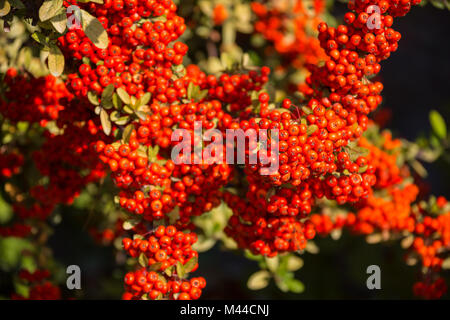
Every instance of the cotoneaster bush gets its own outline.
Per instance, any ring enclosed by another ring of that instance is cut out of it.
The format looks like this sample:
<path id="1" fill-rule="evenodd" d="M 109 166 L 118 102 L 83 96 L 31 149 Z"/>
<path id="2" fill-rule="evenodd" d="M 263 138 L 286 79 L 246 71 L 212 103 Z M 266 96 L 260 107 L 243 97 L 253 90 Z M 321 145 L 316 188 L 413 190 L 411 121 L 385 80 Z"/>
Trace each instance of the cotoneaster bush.
<path id="1" fill-rule="evenodd" d="M 1 241 L 20 238 L 21 262 L 5 268 L 14 279 L 13 299 L 61 299 L 61 269 L 47 246 L 51 222 L 65 217 L 54 213 L 58 207 L 75 205 L 87 190 L 97 199 L 88 205 L 96 213 L 96 227 L 89 231 L 99 244 L 114 244 L 127 258 L 122 299 L 199 299 L 209 279 L 188 275 L 198 269 L 204 252 L 219 239 L 230 249 L 242 249 L 247 257 L 258 261 L 262 269 L 248 280 L 250 289 L 263 288 L 272 276 L 282 291 L 302 292 L 303 284 L 292 275 L 303 264 L 298 256 L 311 246 L 315 237 L 338 234 L 343 229 L 382 240 L 400 240 L 407 253 L 404 260 L 420 262 L 420 277 L 413 286 L 414 295 L 426 298 L 440 298 L 447 290 L 441 271 L 447 267 L 450 242 L 450 205 L 445 198 L 430 196 L 428 201 L 422 200 L 420 179 L 413 171 L 423 172 L 418 145 L 392 137 L 390 131 L 381 129 L 370 117 L 382 102 L 383 84 L 379 75 L 384 61 L 401 48 L 401 34 L 395 30 L 395 20 L 406 15 L 421 0 L 352 0 L 340 25 L 330 15 L 324 1 L 202 1 L 176 4 L 171 0 L 92 0 L 76 1 L 48 0 L 35 2 L 0 0 L 5 34 L 4 45 L 15 39 L 17 48 L 4 54 L 0 101 L 3 140 L 0 155 L 3 205 L 9 216 L 0 227 Z M 199 122 L 201 135 L 215 128 L 224 139 L 228 129 L 264 133 L 264 143 L 244 145 L 245 164 L 224 163 L 225 153 L 231 141 L 214 150 L 214 156 L 203 151 L 196 153 L 194 146 L 212 147 L 213 142 L 196 137 Z M 435 112 L 430 113 L 434 140 L 448 142 L 445 121 Z M 189 154 L 171 156 L 183 137 L 173 138 L 181 128 L 189 135 Z M 435 144 L 420 147 L 432 161 L 446 151 Z M 251 37 L 252 54 L 243 53 L 236 35 Z M 257 164 L 248 160 L 256 153 Z M 268 163 L 277 163 L 277 169 L 269 168 Z"/>

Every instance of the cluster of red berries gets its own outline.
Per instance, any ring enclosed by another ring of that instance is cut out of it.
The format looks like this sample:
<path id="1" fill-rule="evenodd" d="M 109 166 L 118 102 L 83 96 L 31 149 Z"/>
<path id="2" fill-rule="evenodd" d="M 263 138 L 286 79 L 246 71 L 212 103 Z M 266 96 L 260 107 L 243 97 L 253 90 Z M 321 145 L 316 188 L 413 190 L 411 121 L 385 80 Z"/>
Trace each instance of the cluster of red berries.
<path id="1" fill-rule="evenodd" d="M 18 174 L 20 171 L 24 163 L 24 158 L 22 154 L 15 152 L 10 152 L 12 153 L 0 154 L 0 175 L 5 178 L 10 178 L 14 175 Z"/>
<path id="2" fill-rule="evenodd" d="M 202 277 L 195 277 L 188 280 L 175 279 L 168 280 L 163 276 L 153 271 L 149 271 L 145 268 L 141 268 L 136 271 L 127 273 L 125 277 L 125 284 L 126 290 L 121 298 L 124 300 L 159 300 L 163 299 L 178 300 L 195 300 L 201 297 L 202 289 L 206 286 L 206 280 Z"/>
<path id="3" fill-rule="evenodd" d="M 317 29 L 318 24 L 322 21 L 322 16 L 325 10 L 326 3 L 322 0 L 315 0 L 310 4 L 300 0 L 296 0 L 289 4 L 277 1 L 270 1 L 266 3 L 252 2 L 251 7 L 257 18 L 254 24 L 255 31 L 260 34 L 267 40 L 273 43 L 273 47 L 283 58 L 283 67 L 287 68 L 291 66 L 297 69 L 303 68 L 306 63 L 315 64 L 326 58 L 317 38 L 313 31 Z"/>
<path id="4" fill-rule="evenodd" d="M 200 67 L 193 65 L 189 65 L 186 69 L 187 73 L 195 84 L 199 85 L 202 90 L 208 90 L 208 99 L 216 99 L 224 104 L 229 104 L 229 113 L 238 112 L 252 105 L 251 93 L 260 91 L 269 79 L 270 69 L 264 66 L 258 71 L 252 70 L 245 73 L 222 73 L 219 77 L 212 75 L 207 75 L 198 68 Z"/>
<path id="5" fill-rule="evenodd" d="M 0 113 L 6 118 L 14 122 L 24 121 L 31 122 L 37 122 L 44 126 L 50 121 L 58 119 L 60 112 L 66 108 L 65 106 L 73 97 L 67 90 L 63 82 L 50 75 L 38 78 L 31 77 L 25 74 L 19 74 L 15 68 L 9 68 L 3 80 L 8 89 L 4 91 L 4 99 L 0 99 Z"/>
<path id="6" fill-rule="evenodd" d="M 123 247 L 128 252 L 131 257 L 139 257 L 142 253 L 147 257 L 149 265 L 160 264 L 160 267 L 156 270 L 161 270 L 163 271 L 179 262 L 183 265 L 192 258 L 198 258 L 198 253 L 192 249 L 192 245 L 197 241 L 197 235 L 193 233 L 186 234 L 181 231 L 178 231 L 175 226 L 160 226 L 155 229 L 153 234 L 146 239 L 135 238 L 134 240 L 127 238 L 123 238 Z M 197 263 L 190 271 L 195 271 L 198 267 Z"/>
<path id="7" fill-rule="evenodd" d="M 173 225 L 165 227 L 161 225 L 152 231 L 150 236 L 146 239 L 141 236 L 134 239 L 127 238 L 123 238 L 122 242 L 125 250 L 129 253 L 131 257 L 139 258 L 139 263 L 150 267 L 152 271 L 148 270 L 146 267 L 142 267 L 135 271 L 128 272 L 124 279 L 126 290 L 122 298 L 128 300 L 135 299 L 149 299 L 153 300 L 166 298 L 178 300 L 198 299 L 207 282 L 202 278 L 193 278 L 189 281 L 183 279 L 185 273 L 192 272 L 198 268 L 198 252 L 192 249 L 192 245 L 197 241 L 197 237 L 195 233 L 184 233 L 180 231 Z M 190 263 L 189 269 L 186 270 L 188 263 Z"/>
<path id="8" fill-rule="evenodd" d="M 270 197 L 270 185 L 252 182 L 249 186 L 245 199 L 230 193 L 224 193 L 224 199 L 233 212 L 225 232 L 236 241 L 240 248 L 249 248 L 253 253 L 271 257 L 283 252 L 304 250 L 307 240 L 315 237 L 314 227 L 310 222 L 302 223 L 311 210 L 312 200 L 312 192 L 300 185 L 298 192 L 290 189 L 281 189 Z"/>
<path id="9" fill-rule="evenodd" d="M 374 188 L 378 191 L 383 191 L 384 195 L 372 195 L 354 206 L 355 211 L 344 214 L 340 213 L 332 218 L 325 213 L 312 215 L 310 220 L 319 234 L 327 235 L 334 231 L 345 227 L 355 233 L 368 235 L 380 232 L 385 235 L 399 236 L 410 235 L 413 239 L 408 246 L 409 253 L 406 257 L 420 260 L 423 270 L 422 280 L 414 285 L 414 293 L 425 298 L 440 298 L 446 291 L 446 283 L 438 275 L 441 270 L 445 255 L 450 247 L 450 212 L 445 198 L 439 197 L 436 202 L 439 213 L 430 214 L 429 209 L 420 202 L 414 205 L 419 192 L 417 185 L 409 181 L 410 174 L 406 167 L 400 167 L 395 163 L 401 146 L 400 140 L 392 140 L 390 132 L 383 132 L 380 136 L 382 143 L 381 147 L 374 146 L 365 139 L 360 139 L 359 143 L 369 149 L 370 153 L 367 157 L 373 166 L 377 182 Z"/>
<path id="10" fill-rule="evenodd" d="M 30 286 L 29 291 L 28 298 L 17 294 L 12 294 L 12 299 L 17 300 L 57 300 L 61 299 L 61 293 L 59 288 L 51 283 L 48 279 L 50 276 L 50 272 L 47 270 L 37 270 L 33 272 L 30 272 L 26 270 L 21 270 L 19 273 L 20 280 Z"/>
<path id="11" fill-rule="evenodd" d="M 91 3 L 85 4 L 74 1 L 66 2 L 66 5 L 75 4 L 87 10 L 95 16 L 105 29 L 109 37 L 107 48 L 102 49 L 95 46 L 86 35 L 81 27 L 74 26 L 69 32 L 59 38 L 60 45 L 68 58 L 86 62 L 79 65 L 77 73 L 68 75 L 68 84 L 77 95 L 85 96 L 89 90 L 99 94 L 111 83 L 117 88 L 122 87 L 130 94 L 139 97 L 148 92 L 152 93 L 155 99 L 162 102 L 173 102 L 180 98 L 179 91 L 183 86 L 182 82 L 175 83 L 171 80 L 172 74 L 171 65 L 180 65 L 187 50 L 187 46 L 180 42 L 174 42 L 186 29 L 183 19 L 175 14 L 176 8 L 175 4 L 169 0 L 160 0 L 148 1 L 138 0 L 125 3 L 121 1 L 106 1 L 102 4 Z"/>
<path id="12" fill-rule="evenodd" d="M 255 102 L 254 94 L 260 92 L 269 79 L 270 69 L 264 66 L 258 71 L 231 70 L 219 76 L 205 75 L 197 66 L 179 67 L 189 47 L 177 40 L 186 29 L 184 19 L 176 15 L 177 6 L 170 0 L 105 0 L 101 3 L 64 1 L 65 7 L 75 3 L 98 19 L 108 34 L 106 48 L 97 48 L 81 28 L 74 27 L 58 39 L 67 63 L 77 71 L 67 76 L 65 85 L 52 76 L 36 79 L 20 75 L 13 69 L 7 72 L 5 98 L 0 100 L 0 113 L 13 122 L 22 121 L 39 122 L 43 126 L 54 120 L 57 128 L 44 132 L 45 143 L 32 156 L 41 175 L 49 177 L 48 184 L 30 188 L 31 205 L 14 205 L 17 218 L 28 220 L 45 220 L 58 203 L 70 204 L 85 186 L 105 176 L 105 166 L 110 168 L 112 180 L 119 189 L 117 202 L 139 222 L 131 228 L 134 237 L 125 237 L 122 242 L 127 253 L 141 265 L 126 274 L 124 299 L 199 299 L 206 282 L 202 277 L 184 280 L 184 272 L 196 271 L 198 254 L 192 247 L 198 236 L 180 230 L 192 229 L 191 218 L 212 209 L 225 201 L 233 212 L 225 231 L 242 248 L 250 249 L 252 253 L 272 257 L 283 252 L 303 250 L 316 233 L 326 234 L 346 226 L 356 233 L 369 234 L 379 231 L 400 232 L 407 231 L 415 236 L 411 251 L 419 256 L 429 275 L 413 290 L 424 297 L 439 297 L 446 289 L 436 274 L 442 266 L 442 254 L 450 245 L 450 213 L 432 217 L 425 208 L 411 209 L 419 188 L 406 180 L 410 174 L 396 165 L 395 148 L 399 145 L 386 136 L 384 148 L 374 147 L 361 136 L 369 127 L 368 114 L 380 104 L 383 84 L 369 80 L 380 71 L 380 63 L 396 50 L 401 35 L 391 28 L 394 17 L 405 15 L 420 0 L 358 0 L 350 2 L 344 24 L 334 28 L 312 19 L 319 32 L 319 41 L 310 39 L 306 32 L 310 18 L 299 0 L 295 3 L 296 41 L 288 44 L 283 36 L 285 14 L 255 3 L 252 7 L 261 20 L 255 29 L 275 44 L 276 49 L 296 65 L 308 62 L 311 74 L 300 88 L 305 98 L 296 106 L 289 98 L 282 101 L 281 108 L 275 110 L 268 94 L 262 91 Z M 89 92 L 100 96 L 110 84 L 132 96 L 130 102 L 150 92 L 151 96 L 137 120 L 126 126 L 110 124 L 113 138 L 103 136 L 101 122 L 94 113 L 87 97 Z M 195 135 L 198 122 L 203 130 L 220 129 L 220 138 L 226 137 L 226 129 L 255 130 L 264 141 L 246 146 L 244 169 L 214 162 L 209 156 L 223 160 L 226 145 L 221 146 L 210 155 L 204 151 L 198 155 L 194 148 L 204 142 Z M 29 298 L 58 298 L 61 292 L 46 280 L 50 275 L 22 273 L 22 279 L 33 283 Z M 356 211 L 332 219 L 324 213 L 307 218 L 322 197 L 334 201 L 339 205 L 350 204 Z M 186 147 L 194 147 L 170 160 L 171 152 L 180 142 L 172 140 L 177 128 L 189 133 Z M 3 235 L 28 235 L 30 228 L 15 221 L 12 226 L 0 230 Z M 372 26 L 371 8 L 374 4 L 380 8 L 379 25 Z M 222 188 L 236 181 L 242 195 L 223 192 Z M 124 233 L 106 229 L 102 237 L 110 241 Z M 9 165 L 1 174 L 7 176 L 20 171 Z M 148 228 L 154 222 L 172 224 L 166 227 Z M 316 1 L 316 13 L 321 13 L 323 1 Z M 258 163 L 250 162 L 252 154 L 257 154 Z M 372 189 L 385 191 L 386 197 L 375 193 Z M 302 53 L 307 53 L 305 60 L 295 60 Z M 326 61 L 321 67 L 317 63 L 320 58 Z M 272 170 L 268 163 L 278 165 Z"/>

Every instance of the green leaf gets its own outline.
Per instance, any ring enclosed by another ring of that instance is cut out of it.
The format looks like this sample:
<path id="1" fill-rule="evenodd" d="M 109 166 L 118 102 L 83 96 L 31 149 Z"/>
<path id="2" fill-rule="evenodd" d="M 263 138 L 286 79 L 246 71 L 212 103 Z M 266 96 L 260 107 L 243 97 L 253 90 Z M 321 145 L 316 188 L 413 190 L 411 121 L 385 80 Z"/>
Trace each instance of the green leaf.
<path id="1" fill-rule="evenodd" d="M 131 103 L 131 99 L 128 93 L 122 88 L 118 88 L 117 90 L 117 94 L 123 103 L 124 102 L 125 104 L 129 104 Z"/>
<path id="2" fill-rule="evenodd" d="M 112 97 L 113 106 L 117 109 L 120 109 L 122 106 L 122 102 L 118 95 L 119 94 L 114 93 Z"/>
<path id="3" fill-rule="evenodd" d="M 109 116 L 106 110 L 102 109 L 100 113 L 100 118 L 103 130 L 106 135 L 109 135 L 111 132 L 111 123 L 109 119 Z"/>
<path id="4" fill-rule="evenodd" d="M 11 10 L 11 6 L 9 2 L 5 0 L 0 0 L 0 17 L 6 16 L 10 11 Z"/>
<path id="5" fill-rule="evenodd" d="M 303 264 L 304 264 L 303 259 L 300 258 L 300 257 L 293 255 L 292 255 L 288 257 L 287 264 L 287 270 L 290 271 L 295 271 L 301 268 L 302 268 Z"/>
<path id="6" fill-rule="evenodd" d="M 43 34 L 38 32 L 34 32 L 31 36 L 35 41 L 42 45 L 48 46 L 48 40 Z"/>
<path id="7" fill-rule="evenodd" d="M 129 114 L 133 114 L 134 112 L 134 110 L 130 107 L 127 105 L 123 107 L 123 111 Z"/>
<path id="8" fill-rule="evenodd" d="M 174 266 L 173 266 L 166 268 L 164 271 L 165 274 L 170 277 L 172 276 L 174 268 Z"/>
<path id="9" fill-rule="evenodd" d="M 305 106 L 304 106 L 300 108 L 302 109 L 302 111 L 306 114 L 308 115 L 313 113 L 312 109 L 309 108 Z"/>
<path id="10" fill-rule="evenodd" d="M 89 91 L 87 94 L 88 100 L 91 104 L 97 106 L 99 105 L 98 96 L 93 92 Z"/>
<path id="11" fill-rule="evenodd" d="M 187 93 L 187 98 L 190 99 L 195 99 L 195 96 L 198 95 L 199 91 L 200 91 L 199 86 L 195 85 L 194 83 L 190 82 L 188 86 Z"/>
<path id="12" fill-rule="evenodd" d="M 261 270 L 252 274 L 249 278 L 247 283 L 247 287 L 252 290 L 260 290 L 264 288 L 268 285 L 270 277 L 271 277 L 270 273 L 266 270 Z"/>
<path id="13" fill-rule="evenodd" d="M 445 7 L 444 3 L 442 2 L 444 1 L 436 0 L 430 0 L 430 1 L 434 7 L 438 8 L 439 9 L 444 9 Z"/>
<path id="14" fill-rule="evenodd" d="M 144 105 L 148 104 L 151 98 L 151 93 L 148 92 L 144 94 L 139 100 L 139 105 Z"/>
<path id="15" fill-rule="evenodd" d="M 115 124 L 120 125 L 124 125 L 128 123 L 130 119 L 130 117 L 129 116 L 126 116 L 122 117 L 115 121 Z"/>
<path id="16" fill-rule="evenodd" d="M 145 120 L 146 118 L 146 113 L 141 111 L 136 111 L 134 112 L 137 117 L 142 120 Z"/>
<path id="17" fill-rule="evenodd" d="M 441 139 L 445 139 L 447 135 L 447 130 L 445 121 L 443 117 L 436 110 L 432 110 L 429 114 L 429 118 L 432 129 L 436 136 Z"/>
<path id="18" fill-rule="evenodd" d="M 303 283 L 299 280 L 295 279 L 288 279 L 290 280 L 286 280 L 285 282 L 289 290 L 290 291 L 296 293 L 300 293 L 304 292 L 305 288 Z"/>
<path id="19" fill-rule="evenodd" d="M 176 267 L 176 271 L 178 276 L 180 279 L 184 278 L 185 274 L 184 268 L 182 264 L 178 261 L 177 262 Z"/>
<path id="20" fill-rule="evenodd" d="M 184 268 L 184 272 L 187 273 L 191 272 L 198 263 L 198 259 L 197 257 L 193 257 L 185 263 Z"/>
<path id="21" fill-rule="evenodd" d="M 216 244 L 216 240 L 212 238 L 207 238 L 203 236 L 199 236 L 198 239 L 198 241 L 193 245 L 193 249 L 197 251 L 198 252 L 205 252 L 209 250 Z"/>
<path id="22" fill-rule="evenodd" d="M 58 33 L 63 34 L 66 29 L 67 25 L 67 16 L 65 10 L 62 11 L 62 12 L 56 15 L 50 19 L 50 23 L 52 24 L 54 28 Z"/>
<path id="23" fill-rule="evenodd" d="M 48 59 L 48 64 L 49 70 L 52 75 L 56 77 L 62 74 L 64 70 L 65 60 L 63 55 L 60 49 L 55 45 L 51 45 L 49 54 Z"/>
<path id="24" fill-rule="evenodd" d="M 162 263 L 160 262 L 156 262 L 158 263 L 155 263 L 151 265 L 148 267 L 149 271 L 157 271 L 161 269 Z"/>
<path id="25" fill-rule="evenodd" d="M 153 147 L 151 147 L 149 146 L 147 150 L 147 155 L 150 163 L 151 162 L 155 162 L 157 160 L 157 156 L 159 152 L 159 146 L 157 145 Z"/>
<path id="26" fill-rule="evenodd" d="M 369 165 L 366 165 L 364 166 L 360 168 L 359 167 L 358 173 L 363 173 L 367 170 L 368 166 Z"/>
<path id="27" fill-rule="evenodd" d="M 369 153 L 368 149 L 357 146 L 351 145 L 349 144 L 348 146 L 344 147 L 345 151 L 348 153 L 349 157 L 352 162 L 356 161 L 360 156 L 367 156 L 368 152 Z"/>
<path id="28" fill-rule="evenodd" d="M 23 250 L 33 250 L 33 246 L 28 240 L 20 238 L 13 237 L 9 237 L 1 238 L 0 236 L 0 268 L 5 271 L 9 271 L 17 267 L 20 262 L 23 255 Z"/>
<path id="29" fill-rule="evenodd" d="M 104 88 L 104 89 L 102 93 L 101 98 L 103 100 L 112 100 L 113 92 L 114 94 L 114 86 L 115 85 L 111 84 Z"/>
<path id="30" fill-rule="evenodd" d="M 411 166 L 416 172 L 420 177 L 424 178 L 428 175 L 427 171 L 424 167 L 420 162 L 416 160 L 409 161 Z"/>
<path id="31" fill-rule="evenodd" d="M 39 20 L 44 21 L 48 20 L 56 15 L 63 5 L 63 0 L 45 0 L 39 9 Z"/>
<path id="32" fill-rule="evenodd" d="M 0 194 L 0 224 L 4 224 L 5 223 L 11 219 L 13 215 L 13 213 L 11 205 L 6 202 Z"/>
<path id="33" fill-rule="evenodd" d="M 112 97 L 115 89 L 113 84 L 111 84 L 104 88 L 101 98 L 101 102 L 102 106 L 106 109 L 109 109 L 113 107 L 113 104 Z"/>
<path id="34" fill-rule="evenodd" d="M 128 143 L 130 139 L 131 134 L 134 128 L 134 125 L 132 124 L 128 124 L 130 125 L 126 126 L 123 132 L 122 136 L 122 140 L 124 143 Z"/>
<path id="35" fill-rule="evenodd" d="M 265 261 L 268 269 L 272 272 L 276 272 L 279 266 L 279 257 L 277 256 L 270 258 L 269 257 L 265 257 Z"/>
<path id="36" fill-rule="evenodd" d="M 19 9 L 24 9 L 26 8 L 22 1 L 20 0 L 8 0 L 8 1 L 11 5 L 13 7 Z"/>
<path id="37" fill-rule="evenodd" d="M 120 119 L 121 116 L 119 112 L 118 111 L 114 111 L 110 113 L 110 120 L 113 122 L 115 122 Z"/>
<path id="38" fill-rule="evenodd" d="M 316 125 L 311 125 L 307 128 L 307 132 L 306 132 L 308 136 L 311 135 L 318 130 L 318 126 Z"/>
<path id="39" fill-rule="evenodd" d="M 81 12 L 82 28 L 86 35 L 93 43 L 97 48 L 104 49 L 108 47 L 109 42 L 108 35 L 106 31 L 103 27 L 99 20 L 84 10 L 80 10 Z"/>
<path id="40" fill-rule="evenodd" d="M 148 265 L 148 260 L 147 256 L 143 253 L 141 253 L 138 258 L 138 260 L 139 264 L 143 267 L 147 267 Z"/>
<path id="41" fill-rule="evenodd" d="M 248 259 L 255 261 L 261 261 L 265 258 L 263 256 L 259 255 L 255 255 L 250 252 L 252 251 L 246 250 L 244 252 L 244 256 Z"/>

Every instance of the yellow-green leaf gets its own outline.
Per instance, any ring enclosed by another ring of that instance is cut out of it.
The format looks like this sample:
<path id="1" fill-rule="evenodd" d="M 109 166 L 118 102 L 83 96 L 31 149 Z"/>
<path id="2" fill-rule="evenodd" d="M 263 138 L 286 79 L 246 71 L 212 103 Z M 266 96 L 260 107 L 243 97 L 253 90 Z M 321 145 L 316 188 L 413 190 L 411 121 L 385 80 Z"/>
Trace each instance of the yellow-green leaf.
<path id="1" fill-rule="evenodd" d="M 287 261 L 287 269 L 290 271 L 295 271 L 301 268 L 302 268 L 303 264 L 304 264 L 303 259 L 302 259 L 299 257 L 294 255 L 290 255 Z"/>
<path id="2" fill-rule="evenodd" d="M 39 9 L 39 17 L 41 21 L 45 21 L 48 20 L 56 15 L 62 6 L 63 4 L 63 0 L 45 0 Z"/>
<path id="3" fill-rule="evenodd" d="M 445 139 L 447 135 L 447 130 L 445 121 L 443 117 L 436 110 L 432 110 L 429 114 L 429 118 L 431 125 L 432 128 L 437 137 L 441 139 Z"/>
<path id="4" fill-rule="evenodd" d="M 149 271 L 156 271 L 160 270 L 160 269 L 162 265 L 162 263 L 160 262 L 156 262 L 158 263 L 155 263 L 149 266 Z"/>
<path id="5" fill-rule="evenodd" d="M 301 293 L 303 292 L 305 288 L 303 283 L 300 281 L 296 279 L 290 279 L 284 282 L 286 283 L 286 284 L 289 289 L 289 291 L 296 293 Z"/>
<path id="6" fill-rule="evenodd" d="M 270 273 L 266 270 L 262 270 L 254 273 L 250 276 L 247 283 L 247 287 L 252 290 L 259 290 L 264 288 L 268 285 L 270 277 L 271 277 Z"/>
<path id="7" fill-rule="evenodd" d="M 184 268 L 184 272 L 187 273 L 191 272 L 197 264 L 198 262 L 198 258 L 196 257 L 192 257 L 189 261 L 185 263 Z"/>
<path id="8" fill-rule="evenodd" d="M 141 253 L 138 258 L 138 260 L 139 264 L 143 267 L 147 267 L 148 265 L 148 260 L 147 256 L 143 253 Z"/>
<path id="9" fill-rule="evenodd" d="M 117 90 L 117 94 L 121 100 L 122 101 L 126 104 L 130 104 L 131 103 L 131 99 L 128 93 L 122 88 L 118 88 Z"/>
<path id="10" fill-rule="evenodd" d="M 60 49 L 55 45 L 51 45 L 50 48 L 48 59 L 48 65 L 50 73 L 54 76 L 58 76 L 62 74 L 64 70 L 64 68 L 65 62 L 64 57 Z"/>
<path id="11" fill-rule="evenodd" d="M 96 94 L 90 91 L 87 93 L 88 101 L 93 105 L 98 106 L 99 104 L 98 98 Z"/>
<path id="12" fill-rule="evenodd" d="M 183 278 L 184 278 L 185 274 L 184 268 L 182 264 L 178 261 L 176 265 L 176 270 L 177 274 L 180 279 Z"/>
<path id="13" fill-rule="evenodd" d="M 128 143 L 129 142 L 132 131 L 134 129 L 134 125 L 131 124 L 126 127 L 125 128 L 122 135 L 122 140 L 124 143 Z"/>
<path id="14" fill-rule="evenodd" d="M 81 10 L 82 28 L 86 35 L 93 43 L 97 48 L 104 49 L 108 47 L 109 42 L 108 35 L 106 31 L 103 27 L 99 20 L 84 10 Z"/>
<path id="15" fill-rule="evenodd" d="M 267 257 L 266 256 L 265 261 L 269 270 L 273 272 L 276 272 L 279 266 L 279 258 L 280 257 L 276 256 L 271 258 Z"/>
<path id="16" fill-rule="evenodd" d="M 100 113 L 100 118 L 103 130 L 106 135 L 109 135 L 111 132 L 111 122 L 110 122 L 108 113 L 103 109 L 102 109 Z"/>
<path id="17" fill-rule="evenodd" d="M 65 10 L 62 10 L 64 11 L 56 15 L 50 19 L 50 22 L 53 26 L 56 31 L 62 34 L 63 34 L 66 29 L 67 25 L 67 16 Z"/>

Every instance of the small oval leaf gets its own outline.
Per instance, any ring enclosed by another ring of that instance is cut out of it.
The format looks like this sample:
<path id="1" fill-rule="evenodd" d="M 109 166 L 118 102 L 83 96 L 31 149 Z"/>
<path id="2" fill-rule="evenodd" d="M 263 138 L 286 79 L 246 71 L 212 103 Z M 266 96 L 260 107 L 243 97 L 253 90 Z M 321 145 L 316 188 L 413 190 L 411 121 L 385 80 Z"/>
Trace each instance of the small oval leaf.
<path id="1" fill-rule="evenodd" d="M 63 55 L 60 49 L 55 45 L 51 45 L 49 54 L 48 59 L 48 64 L 49 70 L 52 75 L 56 77 L 62 74 L 64 70 L 65 60 Z"/>
<path id="2" fill-rule="evenodd" d="M 432 110 L 429 115 L 430 123 L 434 133 L 435 133 L 437 137 L 441 139 L 445 139 L 447 135 L 447 131 L 446 124 L 444 119 L 440 114 L 440 113 L 435 110 Z"/>
<path id="3" fill-rule="evenodd" d="M 39 18 L 41 21 L 45 21 L 55 16 L 63 5 L 63 0 L 45 0 L 39 9 Z"/>
<path id="4" fill-rule="evenodd" d="M 50 19 L 51 24 L 52 24 L 56 31 L 62 34 L 63 34 L 66 29 L 67 25 L 67 16 L 65 11 L 63 11 Z"/>
<path id="5" fill-rule="evenodd" d="M 103 130 L 106 135 L 109 135 L 111 132 L 111 122 L 110 122 L 108 113 L 103 109 L 102 109 L 100 113 L 100 118 Z"/>
<path id="6" fill-rule="evenodd" d="M 103 27 L 99 20 L 84 10 L 81 10 L 82 28 L 86 35 L 93 43 L 97 48 L 104 49 L 108 47 L 109 42 L 108 35 L 106 31 Z"/>
<path id="7" fill-rule="evenodd" d="M 252 274 L 248 280 L 247 285 L 248 288 L 252 290 L 259 290 L 264 288 L 268 285 L 270 277 L 270 273 L 269 272 L 265 270 L 261 270 L 256 272 Z"/>
<path id="8" fill-rule="evenodd" d="M 122 88 L 118 88 L 117 90 L 117 94 L 123 103 L 124 102 L 125 104 L 129 104 L 131 103 L 131 99 L 128 93 Z"/>

